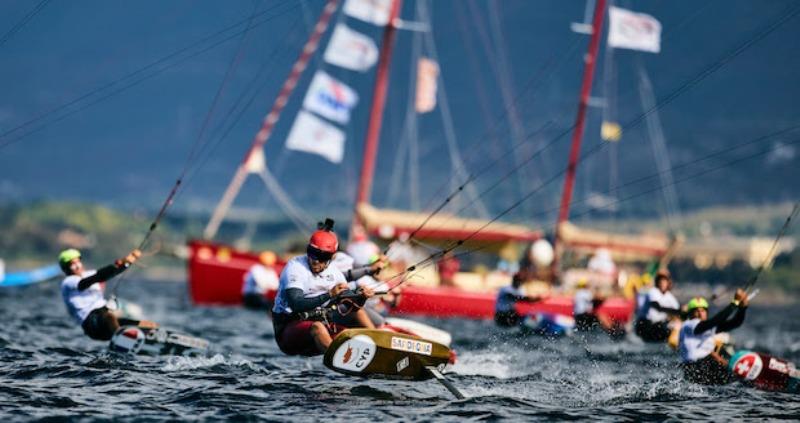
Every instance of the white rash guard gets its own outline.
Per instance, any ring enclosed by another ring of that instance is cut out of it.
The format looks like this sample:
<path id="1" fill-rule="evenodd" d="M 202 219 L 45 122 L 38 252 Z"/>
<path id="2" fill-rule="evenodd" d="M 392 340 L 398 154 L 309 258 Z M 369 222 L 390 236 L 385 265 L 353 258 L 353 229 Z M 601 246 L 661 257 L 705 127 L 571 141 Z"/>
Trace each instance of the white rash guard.
<path id="1" fill-rule="evenodd" d="M 82 275 L 71 275 L 64 278 L 61 283 L 61 291 L 64 302 L 70 315 L 80 324 L 84 321 L 91 311 L 106 306 L 106 301 L 104 297 L 102 283 L 95 283 L 83 291 L 78 290 L 78 285 L 81 280 L 95 274 L 96 270 L 84 271 Z"/>

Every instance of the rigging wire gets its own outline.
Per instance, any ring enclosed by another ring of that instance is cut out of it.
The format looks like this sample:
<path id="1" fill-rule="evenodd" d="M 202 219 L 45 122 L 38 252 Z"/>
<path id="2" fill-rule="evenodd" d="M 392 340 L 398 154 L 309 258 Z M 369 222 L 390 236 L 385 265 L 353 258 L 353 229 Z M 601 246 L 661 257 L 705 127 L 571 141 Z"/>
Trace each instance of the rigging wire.
<path id="1" fill-rule="evenodd" d="M 784 13 L 775 20 L 766 25 L 753 36 L 747 39 L 719 59 L 703 69 L 687 81 L 680 85 L 664 98 L 660 100 L 651 107 L 621 127 L 625 131 L 640 124 L 645 118 L 671 103 L 681 95 L 721 69 L 754 44 L 773 32 L 800 12 L 800 5 L 784 9 Z M 572 125 L 560 133 L 541 149 L 537 151 L 519 165 L 523 166 L 529 162 L 537 155 L 557 142 L 574 128 L 576 124 Z M 523 197 L 522 201 L 526 200 L 565 173 L 568 168 L 564 168 Z M 601 143 L 585 152 L 579 159 L 579 163 L 583 162 L 588 158 L 602 150 L 608 143 Z M 511 170 L 479 195 L 482 196 L 498 186 L 510 177 L 517 170 L 518 166 Z M 412 234 L 418 233 L 431 218 L 444 207 L 440 204 L 423 222 Z M 464 188 L 463 184 L 456 192 L 444 200 L 443 204 L 449 203 L 452 196 L 456 195 Z M 512 207 L 513 209 L 521 202 L 517 200 Z M 501 216 L 511 211 L 507 209 L 502 212 Z M 465 184 L 472 182 L 475 178 L 470 178 Z M 495 221 L 497 217 L 488 223 Z"/>
<path id="2" fill-rule="evenodd" d="M 173 203 L 175 197 L 182 185 L 183 179 L 195 158 L 195 154 L 199 145 L 202 149 L 203 136 L 209 122 L 215 111 L 219 100 L 224 89 L 228 84 L 242 58 L 243 48 L 248 33 L 253 26 L 253 19 L 256 14 L 256 8 L 254 8 L 246 28 L 242 33 L 237 46 L 236 53 L 230 62 L 207 113 L 203 121 L 201 130 L 194 142 L 187 157 L 183 168 L 178 178 L 170 191 L 145 235 L 137 248 L 139 250 L 143 249 L 154 232 L 167 210 Z M 124 274 L 115 280 L 111 296 L 115 298 L 118 289 L 126 274 Z"/>
<path id="3" fill-rule="evenodd" d="M 774 259 L 773 255 L 781 239 L 785 234 L 792 221 L 797 215 L 800 210 L 800 202 L 796 202 L 791 212 L 783 225 L 762 264 L 758 268 L 754 275 L 749 279 L 743 290 L 748 291 L 755 285 L 766 266 Z"/>
<path id="4" fill-rule="evenodd" d="M 228 41 L 235 38 L 248 30 L 241 30 L 225 36 L 222 40 L 212 41 L 218 37 L 247 23 L 250 17 L 214 33 L 190 45 L 177 50 L 137 70 L 86 93 L 70 101 L 50 109 L 23 123 L 7 130 L 0 134 L 0 149 L 4 148 L 67 118 L 96 104 L 115 96 L 188 60 L 204 53 Z M 284 10 L 280 10 L 273 15 L 268 16 L 252 25 L 252 27 L 258 27 L 295 9 L 298 4 L 294 5 Z M 12 138 L 8 136 L 43 120 L 47 120 L 39 126 Z M 288 1 L 255 14 L 259 17 L 279 9 L 283 4 L 292 3 Z M 129 80 L 133 81 L 102 96 L 96 97 L 116 86 Z M 189 54 L 171 63 L 170 60 L 184 54 Z M 65 112 L 52 119 L 50 117 L 62 111 Z M 210 45 L 203 47 L 209 40 L 214 42 Z M 154 69 L 152 73 L 146 74 L 149 69 Z M 93 97 L 88 103 L 80 104 Z M 197 48 L 202 48 L 198 51 L 190 52 Z M 79 106 L 72 110 L 72 106 Z M 159 67 L 162 63 L 166 66 Z"/>
<path id="5" fill-rule="evenodd" d="M 439 102 L 439 109 L 442 119 L 443 126 L 452 168 L 459 179 L 465 179 L 470 178 L 466 172 L 463 159 L 460 154 L 458 149 L 454 126 L 444 82 L 440 72 L 438 79 L 437 95 Z M 423 39 L 426 48 L 436 63 L 440 63 L 437 49 L 434 40 L 434 36 L 429 12 L 426 1 L 422 0 L 417 3 L 418 13 L 424 23 L 426 21 L 431 29 L 424 33 Z M 485 218 L 490 214 L 480 198 L 476 193 L 474 185 L 467 186 L 467 194 L 471 199 L 470 204 L 472 204 L 480 217 Z"/>
<path id="6" fill-rule="evenodd" d="M 252 22 L 257 11 L 257 3 L 254 2 L 250 18 L 245 30 L 242 34 L 235 53 L 230 62 L 223 77 L 223 79 L 218 88 L 202 123 L 200 131 L 189 153 L 179 179 L 182 179 L 185 175 L 191 162 L 195 157 L 198 145 L 202 148 L 202 142 L 211 119 L 215 112 L 220 99 L 221 99 L 230 79 L 238 67 L 243 56 L 245 42 L 249 34 L 252 27 Z"/>
<path id="7" fill-rule="evenodd" d="M 211 141 L 203 146 L 203 151 L 197 154 L 202 157 L 199 162 L 189 173 L 187 180 L 187 184 L 193 181 L 199 170 L 204 167 L 224 141 L 236 127 L 242 118 L 271 81 L 268 73 L 283 51 L 282 47 L 293 33 L 299 28 L 296 24 L 299 20 L 298 16 L 291 26 L 292 30 L 287 32 L 268 57 L 264 60 L 255 74 L 211 133 L 210 137 Z M 258 81 L 266 76 L 259 85 Z M 282 57 L 289 57 L 288 53 Z"/>
<path id="8" fill-rule="evenodd" d="M 786 8 L 783 13 L 775 20 L 766 25 L 753 36 L 747 39 L 722 57 L 679 86 L 667 96 L 652 107 L 633 119 L 622 127 L 626 130 L 637 125 L 648 115 L 669 104 L 684 93 L 721 69 L 754 44 L 776 30 L 783 24 L 795 16 L 800 12 L 800 6 Z M 446 253 L 455 249 L 471 239 L 487 227 L 518 206 L 540 190 L 543 186 L 555 180 L 566 172 L 566 167 L 533 190 L 512 204 L 492 219 L 464 238 L 453 242 L 443 250 L 434 254 L 418 263 L 407 268 L 401 275 L 415 270 L 418 266 L 443 257 Z M 578 161 L 579 163 L 602 149 L 606 144 L 600 144 L 585 153 Z M 441 205 L 413 232 L 417 232 L 441 209 Z M 546 146 L 551 145 L 570 130 L 563 132 Z M 495 186 L 510 176 L 508 172 Z M 734 164 L 744 159 L 740 159 L 729 164 Z M 450 200 L 445 199 L 444 204 Z M 403 283 L 405 279 L 395 286 Z"/>
<path id="9" fill-rule="evenodd" d="M 12 37 L 29 22 L 51 1 L 49 0 L 42 0 L 17 23 L 4 34 L 0 39 L 0 48 Z"/>
<path id="10" fill-rule="evenodd" d="M 727 146 L 712 153 L 706 155 L 672 167 L 664 169 L 652 174 L 637 178 L 611 188 L 606 194 L 609 195 L 613 193 L 616 194 L 623 188 L 630 187 L 657 178 L 661 179 L 661 183 L 660 188 L 668 184 L 675 185 L 674 178 L 667 180 L 660 177 L 666 172 L 673 173 L 677 170 L 685 168 L 720 156 L 751 145 L 795 131 L 800 129 L 800 125 L 796 125 L 731 146 Z M 570 205 L 578 205 L 589 202 L 587 200 L 573 200 Z M 544 216 L 553 210 L 558 210 L 558 207 L 553 209 L 540 212 Z M 781 147 L 779 146 L 768 151 L 773 151 Z M 760 153 L 755 154 L 760 156 Z"/>
<path id="11" fill-rule="evenodd" d="M 743 157 L 733 159 L 719 165 L 699 171 L 693 174 L 674 180 L 669 184 L 673 186 L 725 168 L 727 168 L 739 163 L 753 158 L 762 156 L 786 146 L 800 143 L 800 139 L 786 142 L 786 144 L 781 145 L 777 145 L 755 153 L 752 153 Z M 654 188 L 648 189 L 635 194 L 624 197 L 617 202 L 633 200 L 632 199 L 663 189 L 664 185 L 659 185 Z M 591 208 L 590 209 L 576 215 L 584 215 L 593 211 Z"/>
<path id="12" fill-rule="evenodd" d="M 491 222 L 474 231 L 468 236 L 452 243 L 446 247 L 433 253 L 402 271 L 386 279 L 386 283 L 399 279 L 399 282 L 390 288 L 391 289 L 401 285 L 407 280 L 406 275 L 433 264 L 450 252 L 455 250 L 463 245 L 488 226 Z M 778 145 L 734 159 L 708 169 L 703 170 L 672 181 L 671 184 L 677 184 L 695 179 L 706 174 L 730 167 L 744 161 L 765 155 L 787 145 L 800 144 L 799 138 L 782 145 Z M 617 200 L 616 203 L 622 203 L 665 188 L 660 185 L 658 186 Z M 800 129 L 799 125 L 742 143 L 738 146 L 748 145 L 793 130 Z M 671 171 L 718 155 L 729 150 L 721 150 L 702 158 L 674 167 Z M 487 244 L 458 253 L 456 257 L 472 253 L 492 247 L 492 242 Z M 652 179 L 659 177 L 657 172 L 640 179 Z M 782 230 L 780 238 L 788 226 L 787 222 Z M 572 204 L 584 202 L 576 199 Z M 789 220 L 796 214 L 797 210 L 794 210 Z M 635 180 L 624 185 L 629 185 L 640 180 Z M 519 205 L 515 203 L 512 208 Z"/>

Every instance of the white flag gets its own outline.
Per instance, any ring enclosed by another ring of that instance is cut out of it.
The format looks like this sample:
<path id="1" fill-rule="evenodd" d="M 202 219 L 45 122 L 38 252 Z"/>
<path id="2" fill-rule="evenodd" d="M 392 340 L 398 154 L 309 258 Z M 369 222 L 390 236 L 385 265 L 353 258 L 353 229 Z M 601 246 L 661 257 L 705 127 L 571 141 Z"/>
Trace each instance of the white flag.
<path id="1" fill-rule="evenodd" d="M 314 112 L 328 119 L 344 124 L 348 123 L 351 109 L 354 108 L 358 101 L 358 96 L 351 88 L 331 77 L 326 73 L 322 71 L 317 71 L 311 83 L 303 103 L 304 108 Z"/>
<path id="2" fill-rule="evenodd" d="M 439 75 L 439 65 L 434 61 L 424 57 L 419 59 L 418 64 L 415 108 L 418 113 L 424 113 L 432 111 L 436 107 L 437 85 L 437 79 Z"/>
<path id="3" fill-rule="evenodd" d="M 378 49 L 373 40 L 362 34 L 352 30 L 345 25 L 341 24 L 337 24 L 324 55 L 324 60 L 331 64 L 349 69 L 363 72 L 368 70 L 377 62 L 378 56 Z"/>
<path id="4" fill-rule="evenodd" d="M 344 12 L 348 15 L 357 19 L 380 26 L 385 26 L 389 21 L 391 10 L 393 0 L 347 0 L 344 6 Z"/>
<path id="5" fill-rule="evenodd" d="M 288 136 L 286 143 L 286 147 L 290 149 L 320 155 L 334 163 L 341 163 L 343 156 L 345 135 L 341 130 L 308 112 L 300 111 Z"/>
<path id="6" fill-rule="evenodd" d="M 648 14 L 635 13 L 626 9 L 619 8 L 611 6 L 609 10 L 610 25 L 608 39 L 608 45 L 617 48 L 624 48 L 644 51 L 656 53 L 660 52 L 660 45 L 661 25 L 658 20 Z"/>

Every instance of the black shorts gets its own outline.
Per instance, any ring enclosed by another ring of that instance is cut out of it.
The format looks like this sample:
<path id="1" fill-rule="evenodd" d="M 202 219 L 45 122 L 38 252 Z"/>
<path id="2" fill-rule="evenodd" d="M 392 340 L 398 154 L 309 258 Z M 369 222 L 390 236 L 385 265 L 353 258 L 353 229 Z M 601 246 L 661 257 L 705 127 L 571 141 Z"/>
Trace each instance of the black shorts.
<path id="1" fill-rule="evenodd" d="M 599 323 L 598 319 L 594 314 L 590 313 L 583 313 L 574 316 L 576 330 L 581 331 L 590 331 L 594 329 Z"/>
<path id="2" fill-rule="evenodd" d="M 81 325 L 83 330 L 86 335 L 95 340 L 106 341 L 110 340 L 113 336 L 116 330 L 121 326 L 135 326 L 139 324 L 139 321 L 125 318 L 116 318 L 108 308 L 104 306 L 94 310 L 85 318 Z"/>
<path id="3" fill-rule="evenodd" d="M 659 322 L 651 322 L 645 319 L 638 319 L 635 324 L 635 333 L 643 340 L 647 342 L 664 342 L 670 337 L 671 330 L 667 321 Z"/>
<path id="4" fill-rule="evenodd" d="M 512 327 L 520 325 L 522 319 L 520 315 L 514 311 L 510 311 L 506 312 L 496 312 L 494 318 L 496 325 L 503 327 Z"/>

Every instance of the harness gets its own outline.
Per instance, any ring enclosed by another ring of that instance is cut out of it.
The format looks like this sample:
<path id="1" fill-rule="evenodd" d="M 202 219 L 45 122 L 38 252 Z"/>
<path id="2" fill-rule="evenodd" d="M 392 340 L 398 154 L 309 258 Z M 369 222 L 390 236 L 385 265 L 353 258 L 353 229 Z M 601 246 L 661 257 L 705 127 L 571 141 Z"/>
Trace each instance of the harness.
<path id="1" fill-rule="evenodd" d="M 336 297 L 326 306 L 322 306 L 303 312 L 296 312 L 289 314 L 274 315 L 273 319 L 278 316 L 279 323 L 285 323 L 304 320 L 319 321 L 323 322 L 329 330 L 333 330 L 331 325 L 334 313 L 338 313 L 341 316 L 346 316 L 354 311 L 363 307 L 367 299 L 359 290 L 345 290 Z"/>

